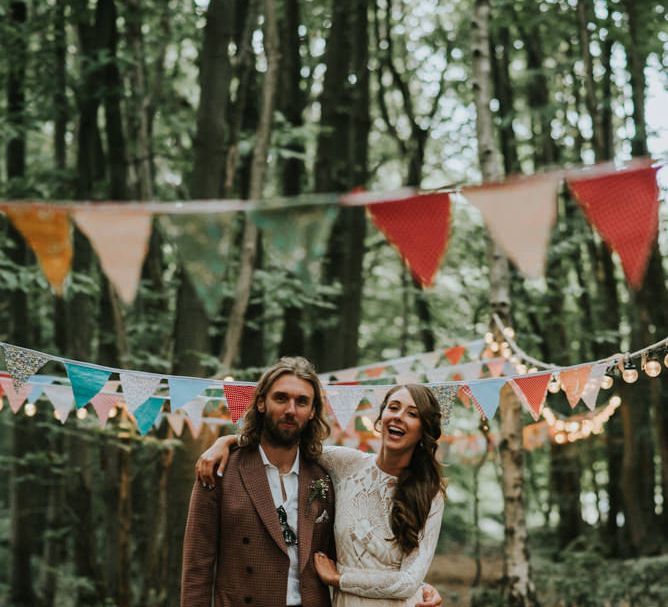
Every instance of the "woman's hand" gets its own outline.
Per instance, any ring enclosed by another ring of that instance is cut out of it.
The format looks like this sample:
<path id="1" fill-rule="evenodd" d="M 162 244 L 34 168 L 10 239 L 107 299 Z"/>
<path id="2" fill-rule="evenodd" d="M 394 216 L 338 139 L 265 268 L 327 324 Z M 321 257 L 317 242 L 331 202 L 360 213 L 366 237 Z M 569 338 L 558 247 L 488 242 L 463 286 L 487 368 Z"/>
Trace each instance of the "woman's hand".
<path id="1" fill-rule="evenodd" d="M 196 463 L 196 470 L 197 480 L 207 489 L 212 489 L 215 484 L 214 471 L 217 465 L 217 476 L 222 476 L 229 457 L 231 447 L 237 443 L 237 435 L 229 435 L 221 437 L 215 441 L 211 447 L 201 454 Z"/>
<path id="2" fill-rule="evenodd" d="M 319 552 L 314 554 L 314 564 L 319 577 L 326 584 L 338 588 L 340 583 L 340 575 L 337 570 L 336 563 L 325 555 L 324 553 Z"/>
<path id="3" fill-rule="evenodd" d="M 424 583 L 422 586 L 423 602 L 418 602 L 415 607 L 437 607 L 442 605 L 442 598 L 437 590 L 432 586 L 428 584 Z"/>

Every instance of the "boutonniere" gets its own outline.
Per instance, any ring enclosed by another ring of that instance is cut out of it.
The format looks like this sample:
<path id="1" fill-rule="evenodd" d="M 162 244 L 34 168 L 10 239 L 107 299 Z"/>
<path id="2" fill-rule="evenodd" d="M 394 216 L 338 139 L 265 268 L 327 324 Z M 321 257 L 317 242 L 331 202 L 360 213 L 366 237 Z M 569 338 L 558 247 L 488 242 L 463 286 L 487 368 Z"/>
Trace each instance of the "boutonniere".
<path id="1" fill-rule="evenodd" d="M 326 501 L 328 495 L 330 479 L 329 476 L 324 476 L 326 477 L 311 481 L 309 487 L 308 503 L 311 504 L 316 500 Z"/>

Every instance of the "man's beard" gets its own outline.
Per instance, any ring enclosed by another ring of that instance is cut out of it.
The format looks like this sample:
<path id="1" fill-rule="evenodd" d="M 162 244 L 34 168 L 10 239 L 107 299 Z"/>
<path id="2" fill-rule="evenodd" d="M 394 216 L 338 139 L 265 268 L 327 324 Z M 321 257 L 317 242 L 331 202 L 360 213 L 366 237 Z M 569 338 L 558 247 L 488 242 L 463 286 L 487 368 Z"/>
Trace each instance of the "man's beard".
<path id="1" fill-rule="evenodd" d="M 270 444 L 279 447 L 292 447 L 299 443 L 302 434 L 305 428 L 305 426 L 292 429 L 282 429 L 267 415 L 265 415 L 263 431 L 263 435 Z"/>

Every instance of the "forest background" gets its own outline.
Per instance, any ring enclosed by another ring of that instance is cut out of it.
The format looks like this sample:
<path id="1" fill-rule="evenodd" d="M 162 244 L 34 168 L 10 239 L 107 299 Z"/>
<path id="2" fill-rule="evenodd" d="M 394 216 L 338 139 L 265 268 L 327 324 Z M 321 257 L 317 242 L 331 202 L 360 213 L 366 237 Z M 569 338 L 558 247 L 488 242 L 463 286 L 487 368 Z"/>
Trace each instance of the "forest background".
<path id="1" fill-rule="evenodd" d="M 210 0 L 80 0 L 35 2 L 3 0 L 0 4 L 1 79 L 5 93 L 0 99 L 0 196 L 10 200 L 176 200 L 273 196 L 401 187 L 441 188 L 488 178 L 478 159 L 480 149 L 496 148 L 503 174 L 531 174 L 549 168 L 652 155 L 665 160 L 668 136 L 666 5 L 652 0 Z M 252 380 L 279 355 L 303 353 L 323 371 L 433 350 L 481 336 L 488 331 L 493 298 L 485 228 L 476 209 L 456 203 L 448 252 L 433 287 L 423 290 L 361 208 L 341 209 L 334 225 L 318 282 L 310 282 L 266 256 L 261 235 L 243 212 L 234 217 L 222 251 L 225 273 L 218 312 L 211 319 L 165 233 L 154 229 L 136 303 L 124 307 L 102 272 L 88 241 L 77 231 L 73 272 L 63 298 L 53 296 L 29 248 L 8 221 L 0 215 L 0 341 L 112 367 L 205 377 L 229 373 Z M 502 506 L 505 469 L 495 448 L 448 459 L 449 495 L 439 549 L 430 576 L 449 605 L 667 605 L 668 394 L 665 368 L 660 377 L 626 384 L 617 377 L 613 390 L 623 402 L 600 436 L 523 453 L 520 484 L 528 528 L 529 583 L 510 601 L 504 571 L 504 531 L 514 533 Z M 7 605 L 178 605 L 181 538 L 196 456 L 215 438 L 209 429 L 176 437 L 166 424 L 144 439 L 122 418 L 101 431 L 94 419 L 56 422 L 49 403 L 40 401 L 35 417 L 0 410 L 0 466 L 7 481 L 0 486 L 0 603 Z M 538 359 L 565 366 L 644 346 L 668 335 L 668 209 L 662 201 L 659 236 L 642 289 L 629 290 L 618 264 L 565 191 L 561 196 L 544 280 L 529 281 L 509 268 L 509 316 L 521 347 Z M 451 433 L 477 433 L 477 414 L 459 406 L 454 412 Z M 493 122 L 492 140 L 481 141 L 479 125 L 485 111 Z M 564 416 L 571 414 L 563 395 L 550 395 L 550 406 Z M 491 102 L 475 111 L 481 90 L 491 90 Z M 476 60 L 488 53 L 490 71 L 476 71 Z"/>

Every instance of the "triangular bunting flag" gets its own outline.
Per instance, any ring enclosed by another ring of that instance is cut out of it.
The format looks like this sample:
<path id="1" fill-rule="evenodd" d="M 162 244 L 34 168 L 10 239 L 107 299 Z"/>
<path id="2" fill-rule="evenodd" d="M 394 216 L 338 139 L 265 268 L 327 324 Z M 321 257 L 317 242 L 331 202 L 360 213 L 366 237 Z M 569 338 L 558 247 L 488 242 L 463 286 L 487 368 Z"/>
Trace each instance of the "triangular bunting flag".
<path id="1" fill-rule="evenodd" d="M 581 398 L 587 407 L 592 411 L 596 408 L 596 402 L 601 386 L 602 381 L 609 364 L 610 363 L 600 363 L 592 367 L 591 372 L 581 396 Z"/>
<path id="2" fill-rule="evenodd" d="M 4 393 L 7 397 L 10 407 L 14 414 L 16 414 L 26 400 L 29 393 L 32 389 L 30 385 L 23 385 L 17 392 L 11 380 L 3 378 L 0 380 Z"/>
<path id="3" fill-rule="evenodd" d="M 246 385 L 224 384 L 224 391 L 227 403 L 227 407 L 233 422 L 236 423 L 253 401 L 256 389 L 254 385 Z"/>
<path id="4" fill-rule="evenodd" d="M 468 381 L 469 380 L 480 378 L 482 371 L 482 367 L 483 363 L 478 361 L 470 362 L 458 366 L 459 371 L 464 379 Z"/>
<path id="5" fill-rule="evenodd" d="M 39 399 L 43 392 L 45 386 L 49 385 L 55 381 L 57 377 L 34 375 L 29 379 L 29 383 L 32 387 L 32 389 L 28 395 L 27 402 L 34 403 Z"/>
<path id="6" fill-rule="evenodd" d="M 70 412 L 74 407 L 74 395 L 70 386 L 58 385 L 50 385 L 44 387 L 44 392 L 53 405 L 54 409 L 57 413 L 57 418 L 63 425 L 66 421 Z"/>
<path id="7" fill-rule="evenodd" d="M 109 394 L 102 392 L 92 398 L 90 402 L 96 412 L 99 421 L 100 427 L 104 427 L 109 417 L 111 410 L 117 403 L 122 402 L 122 394 Z"/>
<path id="8" fill-rule="evenodd" d="M 507 380 L 505 379 L 488 379 L 484 380 L 474 381 L 469 382 L 468 386 L 473 397 L 478 403 L 487 418 L 490 419 L 495 415 L 499 405 L 499 394 L 501 389 Z"/>
<path id="9" fill-rule="evenodd" d="M 64 363 L 65 368 L 71 383 L 77 409 L 78 408 L 85 407 L 88 402 L 101 391 L 111 374 L 110 370 L 71 363 Z"/>
<path id="10" fill-rule="evenodd" d="M 586 365 L 566 370 L 560 371 L 560 380 L 561 384 L 571 408 L 575 408 L 586 386 L 591 373 L 592 365 Z"/>
<path id="11" fill-rule="evenodd" d="M 186 420 L 185 416 L 179 413 L 171 413 L 167 414 L 167 418 L 168 422 L 174 433 L 178 437 L 180 437 L 183 431 L 184 424 Z"/>
<path id="12" fill-rule="evenodd" d="M 653 244 L 657 237 L 658 223 L 659 191 L 656 178 L 657 167 L 645 167 L 616 171 L 606 175 L 584 178 L 568 178 L 569 186 L 591 224 L 594 226 L 608 246 L 619 255 L 628 282 L 635 290 L 641 286 Z"/>
<path id="13" fill-rule="evenodd" d="M 52 358 L 41 353 L 8 344 L 2 346 L 4 352 L 6 364 L 16 390 L 20 390 L 28 380 L 34 374 Z"/>
<path id="14" fill-rule="evenodd" d="M 441 351 L 434 351 L 419 355 L 418 359 L 421 363 L 426 369 L 434 368 L 442 356 Z"/>
<path id="15" fill-rule="evenodd" d="M 447 248 L 450 220 L 450 199 L 448 193 L 433 193 L 413 196 L 400 200 L 367 205 L 367 209 L 373 221 L 391 243 L 396 247 L 417 280 L 424 286 L 430 286 Z"/>
<path id="16" fill-rule="evenodd" d="M 371 379 L 378 378 L 384 376 L 388 370 L 387 366 L 383 365 L 374 367 L 364 368 L 359 371 L 357 378 L 360 379 L 370 378 Z"/>
<path id="17" fill-rule="evenodd" d="M 185 378 L 177 377 L 170 377 L 168 380 L 169 388 L 171 413 L 174 412 L 198 396 L 203 392 L 211 385 L 211 381 L 202 379 Z"/>
<path id="18" fill-rule="evenodd" d="M 187 417 L 185 421 L 187 425 L 190 430 L 191 435 L 193 439 L 197 439 L 201 431 L 203 425 L 201 419 L 198 421 L 194 420 L 189 417 Z"/>
<path id="19" fill-rule="evenodd" d="M 506 363 L 505 359 L 501 358 L 495 359 L 489 359 L 484 361 L 488 368 L 489 372 L 492 377 L 500 377 L 504 371 L 504 367 Z"/>
<path id="20" fill-rule="evenodd" d="M 200 397 L 188 403 L 181 408 L 187 415 L 186 421 L 190 429 L 193 438 L 198 438 L 202 425 L 202 419 L 203 411 L 207 403 L 205 398 Z"/>
<path id="21" fill-rule="evenodd" d="M 122 372 L 119 374 L 123 390 L 123 398 L 130 412 L 132 412 L 146 401 L 150 397 L 151 397 L 159 386 L 162 378 L 157 376 L 135 373 Z"/>
<path id="22" fill-rule="evenodd" d="M 164 403 L 164 399 L 157 397 L 151 397 L 133 411 L 139 433 L 145 435 L 150 430 Z"/>
<path id="23" fill-rule="evenodd" d="M 482 418 L 486 416 L 484 411 L 478 402 L 473 396 L 471 391 L 468 385 L 461 385 L 458 393 L 458 397 L 462 403 L 465 407 L 470 408 L 471 402 Z"/>
<path id="24" fill-rule="evenodd" d="M 548 385 L 552 376 L 551 372 L 542 374 L 530 375 L 516 377 L 511 380 L 511 384 L 517 396 L 527 409 L 535 421 L 539 419 L 542 408 L 546 398 L 547 390 Z"/>
<path id="25" fill-rule="evenodd" d="M 326 387 L 326 396 L 339 424 L 340 428 L 345 431 L 355 413 L 360 402 L 370 391 L 366 388 L 355 388 L 332 386 Z"/>
<path id="26" fill-rule="evenodd" d="M 467 344 L 467 348 L 470 359 L 476 359 L 480 354 L 485 347 L 485 343 L 483 339 L 479 339 L 471 342 Z"/>
<path id="27" fill-rule="evenodd" d="M 557 192 L 561 176 L 560 171 L 537 176 L 512 179 L 502 183 L 486 185 L 464 189 L 462 193 L 482 214 L 490 234 L 523 274 L 532 278 L 543 276 L 548 246 L 552 227 L 556 218 Z"/>
<path id="28" fill-rule="evenodd" d="M 465 346 L 460 345 L 451 347 L 445 350 L 444 355 L 451 365 L 455 365 L 459 363 L 462 357 L 467 350 Z"/>
<path id="29" fill-rule="evenodd" d="M 214 318 L 220 312 L 226 289 L 225 275 L 229 268 L 227 261 L 234 246 L 234 238 L 236 231 L 233 227 L 235 219 L 235 213 L 197 215 L 193 214 L 166 215 L 160 216 L 160 225 L 170 241 L 174 243 L 181 262 L 209 318 Z"/>
<path id="30" fill-rule="evenodd" d="M 139 284 L 143 262 L 148 248 L 148 243 L 151 232 L 152 216 L 149 212 L 136 210 L 123 210 L 117 209 L 111 214 L 90 210 L 78 210 L 72 212 L 78 228 L 86 235 L 98 256 L 102 268 L 123 301 L 128 305 L 134 300 Z"/>
<path id="31" fill-rule="evenodd" d="M 60 208 L 49 208 L 38 206 L 28 205 L 24 206 L 8 206 L 3 209 L 17 229 L 23 236 L 35 253 L 42 271 L 52 287 L 58 295 L 62 294 L 65 279 L 70 270 L 73 253 L 70 224 L 67 210 Z"/>

